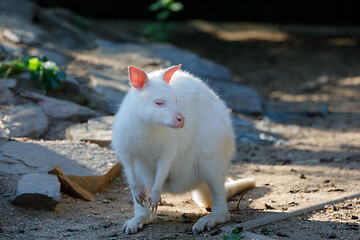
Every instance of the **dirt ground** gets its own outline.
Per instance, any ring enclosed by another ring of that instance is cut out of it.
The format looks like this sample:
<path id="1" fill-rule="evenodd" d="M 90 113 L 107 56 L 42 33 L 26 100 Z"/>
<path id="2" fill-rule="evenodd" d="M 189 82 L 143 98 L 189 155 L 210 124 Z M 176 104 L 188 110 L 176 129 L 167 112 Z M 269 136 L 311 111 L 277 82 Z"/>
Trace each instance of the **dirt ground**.
<path id="1" fill-rule="evenodd" d="M 193 203 L 189 194 L 178 196 L 165 195 L 163 204 L 156 211 L 157 219 L 138 234 L 129 236 L 120 231 L 122 224 L 132 216 L 132 204 L 129 190 L 121 176 L 110 184 L 107 191 L 96 195 L 96 201 L 92 203 L 79 200 L 63 195 L 60 203 L 55 212 L 28 210 L 16 207 L 10 204 L 17 180 L 16 176 L 0 175 L 0 239 L 217 239 L 228 234 L 217 230 L 225 226 L 231 226 L 257 218 L 325 201 L 337 197 L 360 193 L 360 120 L 360 38 L 351 36 L 320 34 L 294 34 L 289 31 L 251 25 L 223 24 L 193 22 L 186 24 L 181 24 L 171 37 L 170 42 L 224 65 L 230 69 L 234 75 L 234 81 L 246 84 L 258 90 L 264 102 L 265 116 L 247 116 L 257 130 L 273 135 L 285 140 L 284 144 L 253 145 L 242 143 L 238 143 L 238 153 L 229 170 L 229 175 L 233 178 L 255 177 L 258 186 L 245 194 L 240 203 L 240 211 L 232 211 L 232 221 L 218 227 L 214 231 L 194 236 L 191 231 L 192 224 L 207 212 Z M 277 239 L 360 239 L 360 197 L 327 206 L 320 210 L 255 229 L 249 231 Z M 266 117 L 266 113 L 286 109 L 287 113 L 312 112 L 322 106 L 326 106 L 327 112 L 323 114 L 315 114 L 287 119 Z M 123 23 L 107 22 L 108 27 L 127 30 Z M 235 210 L 240 195 L 229 201 L 229 208 Z M 130 29 L 141 29 L 135 22 Z"/>

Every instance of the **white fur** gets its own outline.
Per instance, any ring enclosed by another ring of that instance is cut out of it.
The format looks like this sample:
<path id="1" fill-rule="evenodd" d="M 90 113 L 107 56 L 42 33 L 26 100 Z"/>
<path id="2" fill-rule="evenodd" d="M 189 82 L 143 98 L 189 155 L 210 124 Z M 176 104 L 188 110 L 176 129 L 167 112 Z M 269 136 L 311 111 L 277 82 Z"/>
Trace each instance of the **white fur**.
<path id="1" fill-rule="evenodd" d="M 113 139 L 112 146 L 122 164 L 134 198 L 134 217 L 125 223 L 123 230 L 128 234 L 135 233 L 151 220 L 150 208 L 156 209 L 161 197 L 161 192 L 180 193 L 193 190 L 197 199 L 206 198 L 204 205 L 208 205 L 212 202 L 212 214 L 203 217 L 192 227 L 195 234 L 212 228 L 217 224 L 228 221 L 230 217 L 227 205 L 224 184 L 228 164 L 234 153 L 234 135 L 228 110 L 223 101 L 201 80 L 186 72 L 179 70 L 174 73 L 169 84 L 162 80 L 162 75 L 165 70 L 160 70 L 148 74 L 148 82 L 143 89 L 132 88 L 124 99 L 116 116 L 113 128 Z M 185 118 L 185 127 L 177 129 L 173 129 L 172 122 L 175 115 L 180 112 Z M 164 106 L 158 106 L 153 102 L 158 99 L 165 100 Z M 150 199 L 145 199 L 146 194 Z"/>

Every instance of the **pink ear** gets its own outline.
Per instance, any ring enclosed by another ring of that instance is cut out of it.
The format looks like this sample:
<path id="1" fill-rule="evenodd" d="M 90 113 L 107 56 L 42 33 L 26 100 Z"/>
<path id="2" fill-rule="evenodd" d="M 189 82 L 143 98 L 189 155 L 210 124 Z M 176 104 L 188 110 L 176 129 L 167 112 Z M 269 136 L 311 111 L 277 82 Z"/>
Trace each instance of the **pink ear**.
<path id="1" fill-rule="evenodd" d="M 163 75 L 163 77 L 164 81 L 165 81 L 169 84 L 171 78 L 176 71 L 181 68 L 181 64 L 178 65 L 173 67 L 172 67 L 167 70 L 166 71 Z"/>
<path id="2" fill-rule="evenodd" d="M 148 80 L 147 74 L 142 70 L 138 68 L 132 66 L 128 68 L 130 82 L 133 87 L 137 89 L 141 89 Z"/>

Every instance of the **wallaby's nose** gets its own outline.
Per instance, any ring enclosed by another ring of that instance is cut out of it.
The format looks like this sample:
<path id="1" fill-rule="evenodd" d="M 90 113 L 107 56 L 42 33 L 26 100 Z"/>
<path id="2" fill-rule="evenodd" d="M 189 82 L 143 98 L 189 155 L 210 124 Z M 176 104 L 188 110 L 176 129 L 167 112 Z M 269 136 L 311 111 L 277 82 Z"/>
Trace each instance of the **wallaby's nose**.
<path id="1" fill-rule="evenodd" d="M 177 120 L 176 124 L 176 128 L 183 128 L 184 126 L 185 121 L 185 117 L 180 113 L 178 113 L 176 117 L 176 122 Z"/>
<path id="2" fill-rule="evenodd" d="M 185 117 L 181 115 L 177 116 L 176 118 L 179 122 L 183 122 L 185 119 Z"/>

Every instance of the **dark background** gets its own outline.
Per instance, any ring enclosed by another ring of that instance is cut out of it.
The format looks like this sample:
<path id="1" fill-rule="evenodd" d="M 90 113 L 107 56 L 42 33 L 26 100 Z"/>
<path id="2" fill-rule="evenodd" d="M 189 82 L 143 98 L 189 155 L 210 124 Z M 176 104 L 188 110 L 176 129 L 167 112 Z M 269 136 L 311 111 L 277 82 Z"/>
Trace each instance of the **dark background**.
<path id="1" fill-rule="evenodd" d="M 198 0 L 180 0 L 184 5 L 184 11 L 172 15 L 172 20 L 203 19 L 221 21 L 247 21 L 260 22 L 283 23 L 311 24 L 334 25 L 342 25 L 349 26 L 360 25 L 359 8 L 359 1 L 341 0 L 286 0 L 282 1 L 260 0 L 210 0 L 206 1 Z M 134 19 L 151 20 L 155 18 L 153 12 L 148 11 L 148 6 L 155 1 L 135 0 L 131 1 L 113 0 L 90 1 L 88 0 L 32 0 L 44 7 L 55 7 L 59 6 L 68 8 L 85 17 L 105 19 Z"/>

